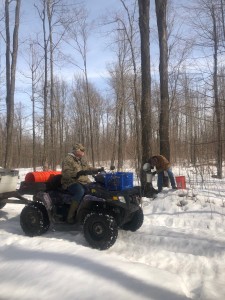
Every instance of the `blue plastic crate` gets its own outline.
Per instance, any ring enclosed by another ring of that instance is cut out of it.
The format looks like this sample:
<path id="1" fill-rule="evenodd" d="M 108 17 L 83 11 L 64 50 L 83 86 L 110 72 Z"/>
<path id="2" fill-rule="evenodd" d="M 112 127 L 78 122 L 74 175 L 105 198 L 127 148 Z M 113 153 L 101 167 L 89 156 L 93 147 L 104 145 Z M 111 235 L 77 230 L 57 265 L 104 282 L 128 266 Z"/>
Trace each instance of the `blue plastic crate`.
<path id="1" fill-rule="evenodd" d="M 105 176 L 105 185 L 107 188 L 108 189 L 114 191 L 119 191 L 134 187 L 133 186 L 133 173 L 127 172 L 117 172 L 113 173 L 107 173 Z"/>

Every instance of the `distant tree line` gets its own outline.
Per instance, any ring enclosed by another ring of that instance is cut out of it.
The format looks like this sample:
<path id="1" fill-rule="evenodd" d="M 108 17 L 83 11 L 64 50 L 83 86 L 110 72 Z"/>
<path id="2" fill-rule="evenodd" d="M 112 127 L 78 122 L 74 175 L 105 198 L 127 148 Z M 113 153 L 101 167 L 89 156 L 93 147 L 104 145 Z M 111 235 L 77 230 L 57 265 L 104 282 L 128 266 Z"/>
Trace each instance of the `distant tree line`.
<path id="1" fill-rule="evenodd" d="M 130 159 L 139 174 L 141 166 L 151 154 L 161 153 L 169 158 L 172 162 L 182 164 L 215 164 L 218 178 L 222 178 L 222 165 L 224 160 L 225 120 L 225 72 L 223 55 L 225 45 L 224 0 L 201 0 L 191 1 L 187 7 L 178 7 L 179 1 L 131 1 L 120 0 L 120 10 L 115 12 L 101 20 L 101 27 L 111 31 L 107 34 L 115 57 L 107 67 L 108 75 L 106 92 L 99 91 L 89 78 L 88 65 L 88 51 L 89 35 L 93 26 L 89 22 L 87 11 L 79 4 L 67 6 L 68 0 L 42 0 L 34 1 L 34 7 L 39 19 L 39 34 L 31 34 L 28 39 L 20 43 L 19 36 L 20 8 L 22 0 L 11 1 L 5 0 L 5 9 L 0 17 L 1 61 L 5 58 L 5 63 L 0 65 L 0 80 L 1 90 L 5 91 L 0 97 L 0 166 L 11 168 L 43 166 L 43 169 L 55 169 L 76 140 L 86 145 L 88 159 L 94 165 L 99 165 L 105 162 L 116 165 L 118 170 L 123 170 L 125 161 Z M 30 83 L 29 99 L 25 105 L 14 101 L 15 93 L 16 72 L 23 72 L 17 69 L 17 57 L 22 54 L 17 49 L 21 47 L 26 50 L 27 73 L 23 74 Z M 74 66 L 74 78 L 72 84 L 59 76 L 56 66 L 63 61 Z M 159 54 L 151 55 L 152 51 L 157 36 Z M 71 53 L 64 52 L 65 44 Z M 151 20 L 155 20 L 155 26 L 150 26 Z M 32 115 L 27 116 L 27 106 Z M 149 12 L 155 10 L 154 17 Z"/>

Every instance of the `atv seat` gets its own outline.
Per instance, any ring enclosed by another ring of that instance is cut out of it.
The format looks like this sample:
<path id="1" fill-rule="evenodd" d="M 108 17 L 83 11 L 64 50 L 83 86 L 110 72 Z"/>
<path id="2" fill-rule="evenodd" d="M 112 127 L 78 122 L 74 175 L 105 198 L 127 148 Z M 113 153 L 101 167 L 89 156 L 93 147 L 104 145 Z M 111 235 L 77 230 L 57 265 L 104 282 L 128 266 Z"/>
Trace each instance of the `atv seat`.
<path id="1" fill-rule="evenodd" d="M 62 190 L 62 186 L 61 181 L 62 175 L 60 174 L 58 175 L 56 175 L 50 178 L 51 179 L 47 182 L 46 183 L 46 189 L 47 191 L 52 190 Z"/>
<path id="2" fill-rule="evenodd" d="M 62 188 L 61 180 L 62 176 L 61 174 L 57 175 L 56 175 L 51 178 L 47 183 L 46 181 L 46 190 L 47 192 L 52 191 L 57 191 L 61 193 L 70 195 L 70 192 L 69 191 Z"/>

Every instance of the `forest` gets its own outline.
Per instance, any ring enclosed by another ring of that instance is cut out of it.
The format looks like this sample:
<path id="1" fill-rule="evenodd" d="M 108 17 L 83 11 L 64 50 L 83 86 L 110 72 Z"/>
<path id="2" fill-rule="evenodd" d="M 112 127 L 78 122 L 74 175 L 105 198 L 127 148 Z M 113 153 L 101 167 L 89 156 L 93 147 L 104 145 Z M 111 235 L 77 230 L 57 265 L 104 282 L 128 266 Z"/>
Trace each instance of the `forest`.
<path id="1" fill-rule="evenodd" d="M 193 0 L 189 1 L 169 0 L 150 1 L 146 0 L 117 0 L 114 11 L 96 18 L 93 22 L 85 5 L 85 1 L 49 0 L 30 1 L 35 14 L 36 30 L 23 38 L 20 30 L 23 20 L 20 13 L 27 0 L 2 0 L 0 14 L 0 142 L 0 166 L 10 168 L 22 168 L 43 166 L 43 169 L 55 169 L 76 141 L 85 144 L 88 159 L 92 165 L 101 165 L 105 162 L 115 165 L 118 170 L 123 170 L 125 160 L 130 160 L 137 171 L 149 155 L 160 153 L 168 157 L 172 163 L 180 165 L 196 165 L 216 166 L 217 178 L 222 178 L 222 169 L 225 153 L 224 147 L 225 125 L 225 73 L 224 62 L 225 40 L 225 0 Z M 104 89 L 100 89 L 90 77 L 89 66 L 89 42 L 94 30 L 101 34 L 111 51 L 111 62 L 106 65 L 106 71 Z M 24 101 L 17 97 L 17 83 L 21 76 L 28 83 L 24 95 Z M 63 73 L 63 64 L 72 66 L 74 71 L 72 83 L 67 81 Z M 18 63 L 23 58 L 23 71 Z"/>

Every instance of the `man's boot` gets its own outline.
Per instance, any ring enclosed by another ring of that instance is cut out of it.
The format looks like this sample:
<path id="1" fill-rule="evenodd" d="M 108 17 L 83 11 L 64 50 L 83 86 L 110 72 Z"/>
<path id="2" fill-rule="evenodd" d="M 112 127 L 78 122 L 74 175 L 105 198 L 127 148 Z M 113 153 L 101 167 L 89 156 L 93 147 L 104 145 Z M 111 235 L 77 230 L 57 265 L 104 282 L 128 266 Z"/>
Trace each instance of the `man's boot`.
<path id="1" fill-rule="evenodd" d="M 67 223 L 72 224 L 74 223 L 74 215 L 76 210 L 78 206 L 78 203 L 76 201 L 72 201 L 71 203 L 67 217 Z"/>

